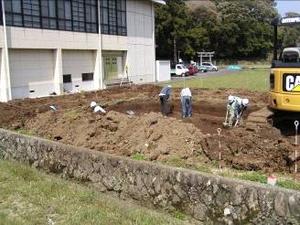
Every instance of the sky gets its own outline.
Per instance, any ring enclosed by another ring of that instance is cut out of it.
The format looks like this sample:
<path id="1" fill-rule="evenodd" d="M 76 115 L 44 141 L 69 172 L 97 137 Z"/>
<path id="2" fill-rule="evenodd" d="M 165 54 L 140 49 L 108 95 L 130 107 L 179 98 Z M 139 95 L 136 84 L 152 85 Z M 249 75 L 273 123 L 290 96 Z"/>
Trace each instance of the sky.
<path id="1" fill-rule="evenodd" d="M 282 15 L 280 16 L 284 16 L 286 12 L 298 12 L 300 15 L 300 0 L 277 0 L 277 6 L 278 12 Z"/>

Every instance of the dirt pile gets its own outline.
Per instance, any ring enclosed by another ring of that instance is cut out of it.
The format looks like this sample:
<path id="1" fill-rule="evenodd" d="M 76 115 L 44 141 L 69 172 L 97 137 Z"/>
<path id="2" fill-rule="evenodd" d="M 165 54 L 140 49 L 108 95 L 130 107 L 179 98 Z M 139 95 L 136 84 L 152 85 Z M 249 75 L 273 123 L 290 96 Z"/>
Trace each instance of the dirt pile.
<path id="1" fill-rule="evenodd" d="M 229 94 L 250 98 L 250 105 L 244 115 L 245 126 L 234 129 L 223 129 L 221 137 L 222 151 L 222 157 L 226 166 L 240 169 L 259 170 L 288 171 L 289 167 L 288 156 L 292 154 L 294 149 L 292 143 L 293 136 L 283 135 L 279 130 L 268 125 L 264 120 L 264 109 L 267 103 L 268 95 L 263 93 L 229 89 L 215 90 L 192 89 L 193 97 L 193 117 L 181 121 L 180 89 L 173 89 L 172 100 L 174 110 L 171 117 L 165 118 L 161 116 L 158 95 L 161 87 L 150 85 L 144 85 L 104 90 L 79 94 L 36 99 L 27 99 L 20 101 L 13 101 L 6 104 L 0 102 L 0 127 L 28 132 L 35 135 L 65 143 L 114 154 L 149 160 L 167 161 L 172 158 L 180 159 L 184 164 L 192 167 L 201 162 L 213 162 L 217 160 L 219 151 L 217 129 L 222 126 L 226 113 L 226 100 Z M 108 115 L 96 115 L 90 110 L 89 105 L 91 101 L 96 101 L 108 111 Z M 58 111 L 54 112 L 49 109 L 50 104 L 57 106 Z M 131 109 L 135 114 L 131 116 L 125 113 Z"/>
<path id="2" fill-rule="evenodd" d="M 139 153 L 149 160 L 164 160 L 171 155 L 176 155 L 183 159 L 186 159 L 202 151 L 200 141 L 204 135 L 192 124 L 187 124 L 173 118 L 164 118 L 161 114 L 152 112 L 144 114 L 140 116 L 128 115 L 122 113 L 111 111 L 105 115 L 94 114 L 88 109 L 80 109 L 61 112 L 53 112 L 49 111 L 38 115 L 25 124 L 25 129 L 31 130 L 38 135 L 65 143 L 85 147 L 96 150 L 119 155 L 132 156 Z"/>
<path id="3" fill-rule="evenodd" d="M 261 127 L 256 130 L 249 130 L 248 128 L 244 127 L 228 130 L 220 136 L 222 159 L 225 163 L 225 164 L 237 169 L 274 171 L 288 171 L 291 163 L 287 157 L 294 152 L 294 146 L 287 140 L 283 138 L 278 130 L 266 124 L 264 127 Z M 203 147 L 205 155 L 211 160 L 218 160 L 219 137 L 215 134 L 205 138 L 201 143 Z"/>

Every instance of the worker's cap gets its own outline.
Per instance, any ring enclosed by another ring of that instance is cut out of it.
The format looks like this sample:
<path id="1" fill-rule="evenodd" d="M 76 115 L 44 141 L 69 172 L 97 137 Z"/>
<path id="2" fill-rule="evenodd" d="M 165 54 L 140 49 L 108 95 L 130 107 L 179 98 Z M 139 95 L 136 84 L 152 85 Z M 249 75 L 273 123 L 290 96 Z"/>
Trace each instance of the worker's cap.
<path id="1" fill-rule="evenodd" d="M 230 95 L 228 97 L 228 102 L 231 103 L 234 101 L 234 96 Z"/>
<path id="2" fill-rule="evenodd" d="M 242 105 L 247 106 L 249 104 L 249 100 L 247 99 L 242 99 Z"/>
<path id="3" fill-rule="evenodd" d="M 169 84 L 169 85 L 166 86 L 170 88 L 171 88 L 173 87 Z"/>
<path id="4" fill-rule="evenodd" d="M 97 103 L 94 101 L 93 100 L 90 104 L 90 107 L 93 108 L 97 106 Z"/>

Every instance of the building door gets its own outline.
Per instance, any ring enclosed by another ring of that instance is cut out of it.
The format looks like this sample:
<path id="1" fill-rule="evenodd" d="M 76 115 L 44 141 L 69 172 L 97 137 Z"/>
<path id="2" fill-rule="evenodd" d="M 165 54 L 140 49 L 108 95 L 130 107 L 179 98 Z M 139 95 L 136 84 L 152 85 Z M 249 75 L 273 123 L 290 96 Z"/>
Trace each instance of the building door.
<path id="1" fill-rule="evenodd" d="M 92 73 L 94 72 L 95 68 L 95 51 L 85 50 L 63 50 L 62 53 L 63 70 L 63 74 L 68 75 L 72 77 L 66 76 L 65 77 L 64 87 L 68 90 L 75 92 L 83 90 L 86 91 L 94 90 L 94 82 Z"/>
<path id="2" fill-rule="evenodd" d="M 118 78 L 118 72 L 117 57 L 115 56 L 104 56 L 104 78 L 106 81 L 109 80 L 113 80 Z"/>
<path id="3" fill-rule="evenodd" d="M 10 70 L 11 78 L 12 98 L 14 99 L 30 97 L 31 98 L 47 96 L 54 92 L 54 69 L 55 65 L 54 60 L 54 54 L 53 50 L 47 50 L 25 49 L 9 49 Z"/>

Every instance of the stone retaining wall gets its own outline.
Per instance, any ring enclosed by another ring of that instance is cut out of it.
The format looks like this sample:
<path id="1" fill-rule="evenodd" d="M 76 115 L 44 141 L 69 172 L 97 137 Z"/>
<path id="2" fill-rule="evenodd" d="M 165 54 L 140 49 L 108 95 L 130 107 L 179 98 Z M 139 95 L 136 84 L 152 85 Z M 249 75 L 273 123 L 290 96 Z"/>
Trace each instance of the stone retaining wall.
<path id="1" fill-rule="evenodd" d="M 66 145 L 38 138 L 23 135 L 0 129 L 0 155 L 6 159 L 16 160 L 68 177 L 92 183 L 102 191 L 111 191 L 117 193 L 121 197 L 130 198 L 145 204 L 168 210 L 177 210 L 186 213 L 207 224 L 257 224 L 267 225 L 278 224 L 300 224 L 300 192 L 270 187 L 263 185 L 229 179 L 188 170 L 168 167 L 152 163 L 132 160 L 86 149 Z"/>

